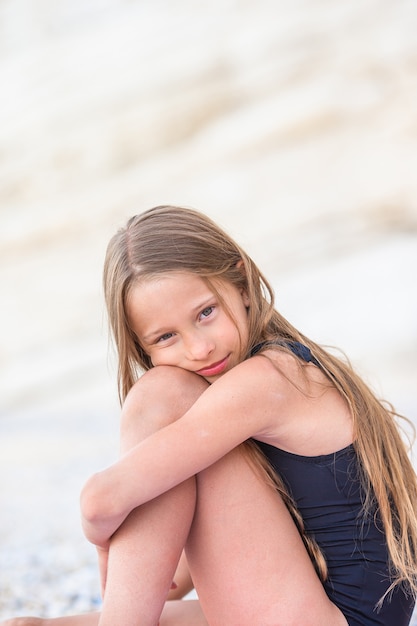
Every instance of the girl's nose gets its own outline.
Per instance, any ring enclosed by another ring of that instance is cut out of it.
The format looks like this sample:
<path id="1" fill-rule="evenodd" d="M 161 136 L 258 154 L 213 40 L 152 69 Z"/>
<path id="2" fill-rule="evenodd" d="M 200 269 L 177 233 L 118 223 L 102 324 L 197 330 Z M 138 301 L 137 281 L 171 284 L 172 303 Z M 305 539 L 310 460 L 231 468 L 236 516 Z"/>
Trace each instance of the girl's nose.
<path id="1" fill-rule="evenodd" d="M 196 333 L 189 337 L 186 344 L 186 350 L 189 360 L 205 360 L 210 354 L 214 349 L 214 344 L 209 338 L 199 334 L 200 333 Z"/>

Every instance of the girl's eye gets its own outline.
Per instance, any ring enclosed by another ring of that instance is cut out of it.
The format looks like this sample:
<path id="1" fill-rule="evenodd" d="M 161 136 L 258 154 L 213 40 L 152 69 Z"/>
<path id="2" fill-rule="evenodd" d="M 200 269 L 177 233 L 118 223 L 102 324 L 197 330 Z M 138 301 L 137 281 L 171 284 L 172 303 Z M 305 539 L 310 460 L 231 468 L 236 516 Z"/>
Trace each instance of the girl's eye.
<path id="1" fill-rule="evenodd" d="M 165 341 L 169 339 L 173 336 L 173 333 L 165 333 L 158 338 L 156 342 L 157 343 Z"/>
<path id="2" fill-rule="evenodd" d="M 206 307 L 201 313 L 201 317 L 203 318 L 206 318 L 210 316 L 214 309 L 214 306 L 208 306 L 210 307 Z"/>

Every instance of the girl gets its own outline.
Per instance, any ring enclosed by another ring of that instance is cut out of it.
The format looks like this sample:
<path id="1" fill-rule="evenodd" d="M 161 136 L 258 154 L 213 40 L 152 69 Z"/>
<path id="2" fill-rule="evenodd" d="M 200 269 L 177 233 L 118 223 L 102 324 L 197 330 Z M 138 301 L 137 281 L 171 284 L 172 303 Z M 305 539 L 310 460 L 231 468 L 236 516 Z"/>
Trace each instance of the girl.
<path id="1" fill-rule="evenodd" d="M 25 626 L 52 623 L 56 626 L 188 626 L 347 626 L 407 626 L 411 618 L 417 586 L 416 477 L 399 434 L 393 409 L 382 405 L 349 366 L 301 334 L 274 309 L 272 289 L 248 255 L 207 217 L 191 210 L 163 205 L 133 218 L 110 240 L 104 270 L 106 304 L 119 358 L 118 382 L 123 405 L 121 427 L 121 459 L 89 479 L 80 497 L 85 536 L 98 547 L 103 592 L 103 613 L 46 620 L 23 618 L 4 622 L 10 626 Z M 183 549 L 200 600 L 165 602 Z"/>

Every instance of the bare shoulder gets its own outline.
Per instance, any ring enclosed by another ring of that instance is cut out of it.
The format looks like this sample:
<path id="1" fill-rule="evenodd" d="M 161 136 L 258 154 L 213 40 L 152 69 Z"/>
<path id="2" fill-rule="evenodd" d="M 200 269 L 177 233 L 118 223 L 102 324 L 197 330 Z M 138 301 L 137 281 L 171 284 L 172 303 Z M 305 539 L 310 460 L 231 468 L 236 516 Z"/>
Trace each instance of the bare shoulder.
<path id="1" fill-rule="evenodd" d="M 301 377 L 296 360 L 291 356 L 271 350 L 248 359 L 237 365 L 211 386 L 230 397 L 238 398 L 249 410 L 256 410 L 256 407 L 261 407 L 265 412 L 270 407 L 276 413 L 277 409 L 282 409 L 287 405 L 294 393 L 298 393 L 297 388 Z"/>
<path id="2" fill-rule="evenodd" d="M 261 387 L 278 385 L 281 377 L 281 373 L 275 362 L 274 357 L 270 358 L 270 354 L 263 353 L 254 356 L 242 362 L 237 365 L 225 375 L 225 379 L 230 385 L 234 382 L 239 383 L 243 386 L 247 385 L 251 388 L 256 385 L 261 385 Z"/>
<path id="3" fill-rule="evenodd" d="M 278 389 L 289 391 L 295 389 L 306 391 L 308 387 L 317 380 L 322 380 L 323 376 L 321 372 L 315 367 L 308 364 L 301 363 L 298 359 L 291 354 L 278 350 L 270 349 L 263 352 L 248 359 L 237 366 L 231 371 L 247 385 L 260 384 L 262 387 L 269 386 L 276 391 Z"/>
<path id="4" fill-rule="evenodd" d="M 310 363 L 305 363 L 290 354 L 273 349 L 264 352 L 257 360 L 249 359 L 247 367 L 254 373 L 258 370 L 258 380 L 264 380 L 267 392 L 263 395 L 268 406 L 272 399 L 272 411 L 276 410 L 274 426 L 269 432 L 263 432 L 267 436 L 263 440 L 291 452 L 307 456 L 330 453 L 342 448 L 351 443 L 353 438 L 353 429 L 351 412 L 344 398 L 319 367 Z"/>

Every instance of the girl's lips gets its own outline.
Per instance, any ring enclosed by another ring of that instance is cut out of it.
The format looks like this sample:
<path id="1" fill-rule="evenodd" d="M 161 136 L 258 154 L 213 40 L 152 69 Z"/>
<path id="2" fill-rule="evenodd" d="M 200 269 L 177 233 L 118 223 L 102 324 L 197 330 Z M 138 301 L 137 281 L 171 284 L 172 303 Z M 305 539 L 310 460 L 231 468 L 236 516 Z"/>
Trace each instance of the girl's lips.
<path id="1" fill-rule="evenodd" d="M 212 376 L 217 375 L 224 371 L 227 365 L 228 359 L 230 357 L 227 357 L 222 360 L 216 363 L 210 365 L 195 372 L 202 376 Z"/>

